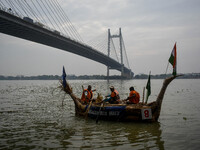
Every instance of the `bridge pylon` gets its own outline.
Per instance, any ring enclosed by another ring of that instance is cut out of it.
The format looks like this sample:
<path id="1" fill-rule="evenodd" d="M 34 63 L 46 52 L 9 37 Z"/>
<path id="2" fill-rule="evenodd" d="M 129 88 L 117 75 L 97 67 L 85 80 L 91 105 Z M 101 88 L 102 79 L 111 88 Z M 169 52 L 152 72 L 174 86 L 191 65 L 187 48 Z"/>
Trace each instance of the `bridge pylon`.
<path id="1" fill-rule="evenodd" d="M 115 35 L 111 35 L 110 30 L 109 28 L 108 31 L 108 54 L 107 54 L 109 58 L 110 56 L 110 48 L 111 40 L 114 38 L 119 38 L 119 43 L 120 53 L 121 61 L 120 59 L 121 63 L 120 61 L 121 65 L 121 68 L 120 68 L 122 80 L 124 78 L 133 78 L 133 74 L 131 70 L 130 69 L 130 73 L 129 70 L 127 74 L 127 72 L 125 72 L 124 68 L 125 68 L 124 64 L 123 55 L 123 48 L 122 44 L 123 46 L 123 41 L 122 37 L 121 28 L 119 28 L 119 34 Z M 109 78 L 109 70 L 112 69 L 108 64 L 107 69 L 107 78 Z"/>

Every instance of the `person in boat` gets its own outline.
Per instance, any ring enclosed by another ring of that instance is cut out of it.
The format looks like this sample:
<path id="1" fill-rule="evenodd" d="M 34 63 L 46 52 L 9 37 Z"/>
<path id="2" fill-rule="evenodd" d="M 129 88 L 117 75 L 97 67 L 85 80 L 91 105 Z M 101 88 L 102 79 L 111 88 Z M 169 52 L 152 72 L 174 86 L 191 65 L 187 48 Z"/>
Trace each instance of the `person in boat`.
<path id="1" fill-rule="evenodd" d="M 103 101 L 111 103 L 112 104 L 116 104 L 120 103 L 120 99 L 119 92 L 113 87 L 115 86 L 111 86 L 110 88 L 111 92 L 111 94 L 106 96 L 106 99 Z"/>
<path id="2" fill-rule="evenodd" d="M 135 91 L 134 87 L 130 87 L 129 90 L 130 90 L 129 97 L 127 97 L 126 102 L 128 104 L 135 104 L 139 103 L 140 99 L 140 96 L 138 92 L 136 91 Z"/>
<path id="3" fill-rule="evenodd" d="M 83 90 L 82 94 L 81 99 L 84 103 L 89 103 L 93 98 L 93 92 L 97 90 L 96 89 L 92 90 L 92 86 L 90 85 L 88 85 L 88 88 Z"/>

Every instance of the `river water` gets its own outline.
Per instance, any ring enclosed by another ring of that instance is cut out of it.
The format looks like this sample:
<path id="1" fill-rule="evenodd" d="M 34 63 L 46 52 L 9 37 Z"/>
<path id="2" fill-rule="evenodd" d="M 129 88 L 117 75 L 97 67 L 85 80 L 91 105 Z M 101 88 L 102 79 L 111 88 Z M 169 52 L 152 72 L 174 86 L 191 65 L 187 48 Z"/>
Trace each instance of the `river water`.
<path id="1" fill-rule="evenodd" d="M 159 120 L 155 123 L 133 123 L 113 122 L 99 121 L 97 125 L 95 120 L 75 116 L 74 105 L 73 101 L 58 88 L 59 84 L 58 81 L 0 81 L 0 149 L 103 149 L 119 149 L 117 150 L 126 149 L 155 149 L 167 150 L 172 149 L 195 150 L 200 149 L 200 119 L 199 115 L 200 111 L 200 80 L 196 79 L 189 80 L 187 79 L 176 79 L 169 85 L 165 95 Z M 101 80 L 91 80 L 87 81 L 75 80 L 70 80 L 69 82 L 73 88 L 74 93 L 80 96 L 82 89 L 82 85 L 86 88 L 88 84 L 97 89 L 97 92 L 103 95 L 109 94 L 109 86 L 114 85 L 119 92 L 122 99 L 128 96 L 129 86 L 134 86 L 136 90 L 140 93 L 141 97 L 143 88 L 146 84 L 147 80 L 113 80 L 109 81 Z M 152 95 L 149 98 L 149 102 L 154 101 L 161 87 L 163 80 L 151 80 Z"/>

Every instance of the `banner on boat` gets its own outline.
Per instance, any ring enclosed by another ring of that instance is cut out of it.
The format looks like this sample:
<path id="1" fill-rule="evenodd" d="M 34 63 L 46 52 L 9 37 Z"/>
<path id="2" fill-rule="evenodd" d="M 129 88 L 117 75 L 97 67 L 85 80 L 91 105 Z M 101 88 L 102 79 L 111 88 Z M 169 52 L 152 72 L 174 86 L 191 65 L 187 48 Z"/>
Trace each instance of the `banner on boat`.
<path id="1" fill-rule="evenodd" d="M 91 106 L 89 112 L 88 111 L 89 116 L 94 117 L 96 117 L 98 115 L 102 117 L 112 117 L 110 118 L 114 117 L 119 118 L 120 114 L 121 116 L 122 114 L 125 110 L 126 106 L 117 106 L 111 107 L 113 106 L 107 107 L 103 107 L 103 109 L 99 111 L 100 107 L 95 107 Z M 88 105 L 86 108 L 87 110 Z"/>

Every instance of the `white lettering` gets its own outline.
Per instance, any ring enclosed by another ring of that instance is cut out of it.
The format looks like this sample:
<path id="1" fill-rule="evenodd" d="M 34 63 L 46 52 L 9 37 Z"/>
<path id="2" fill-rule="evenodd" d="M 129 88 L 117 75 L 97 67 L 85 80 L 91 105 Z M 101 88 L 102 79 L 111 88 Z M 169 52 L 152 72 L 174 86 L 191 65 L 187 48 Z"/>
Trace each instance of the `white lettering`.
<path id="1" fill-rule="evenodd" d="M 91 115 L 94 115 L 107 116 L 107 115 L 112 116 L 119 116 L 120 115 L 120 111 L 107 111 L 109 112 L 105 111 L 100 111 L 100 112 L 97 110 L 89 110 L 89 112 L 87 112 Z M 100 113 L 100 114 L 99 115 L 99 113 Z"/>
<path id="2" fill-rule="evenodd" d="M 121 113 L 119 111 L 109 111 L 109 116 L 117 116 Z"/>
<path id="3" fill-rule="evenodd" d="M 107 112 L 103 111 L 99 111 L 101 112 L 93 110 L 89 110 L 88 114 L 93 115 L 107 116 Z M 99 115 L 99 113 L 100 113 L 100 114 Z"/>

